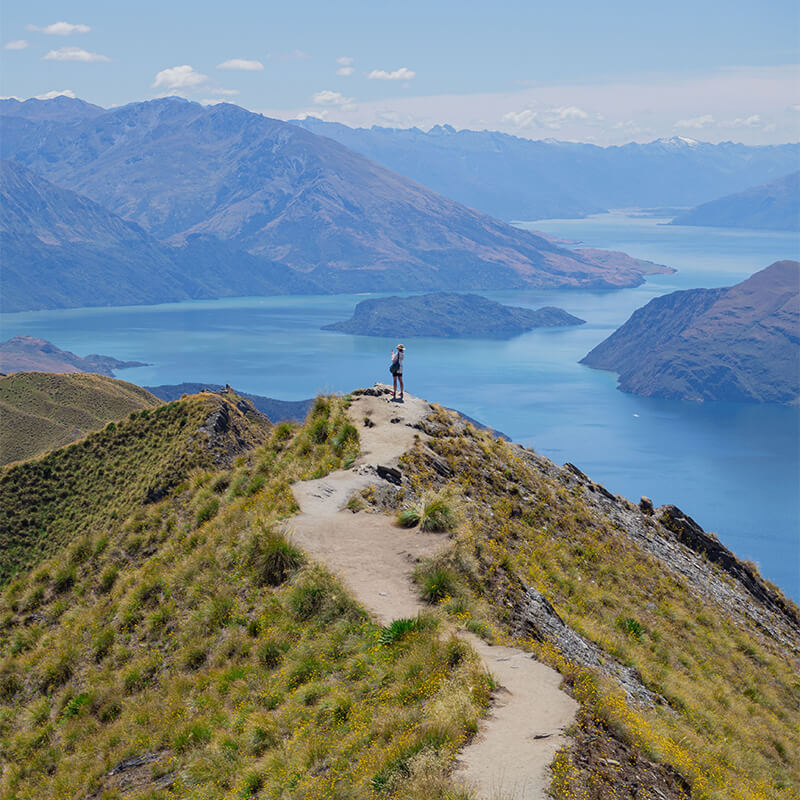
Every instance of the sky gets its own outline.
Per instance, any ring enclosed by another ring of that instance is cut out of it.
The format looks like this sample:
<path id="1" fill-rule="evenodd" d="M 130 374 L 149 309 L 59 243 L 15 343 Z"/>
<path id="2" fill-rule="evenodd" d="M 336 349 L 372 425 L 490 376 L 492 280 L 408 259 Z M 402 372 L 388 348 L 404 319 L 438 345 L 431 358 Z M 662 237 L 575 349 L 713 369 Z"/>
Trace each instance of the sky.
<path id="1" fill-rule="evenodd" d="M 794 0 L 672 0 L 662 3 L 622 0 L 549 0 L 454 1 L 296 0 L 279 4 L 269 0 L 242 0 L 233 3 L 142 0 L 127 4 L 82 0 L 64 2 L 4 0 L 0 20 L 0 96 L 26 98 L 65 93 L 107 107 L 174 94 L 207 104 L 225 101 L 284 120 L 313 115 L 352 126 L 429 127 L 445 123 L 461 128 L 497 130 L 533 139 L 551 138 L 609 145 L 678 135 L 713 142 L 732 140 L 756 145 L 800 140 L 800 5 Z"/>

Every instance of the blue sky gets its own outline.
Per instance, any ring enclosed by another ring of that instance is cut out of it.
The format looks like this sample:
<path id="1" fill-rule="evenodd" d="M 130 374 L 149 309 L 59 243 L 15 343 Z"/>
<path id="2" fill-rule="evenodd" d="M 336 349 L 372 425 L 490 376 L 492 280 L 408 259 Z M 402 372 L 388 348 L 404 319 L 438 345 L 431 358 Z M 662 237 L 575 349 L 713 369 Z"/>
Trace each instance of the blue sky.
<path id="1" fill-rule="evenodd" d="M 26 98 L 64 91 L 107 107 L 174 93 L 204 102 L 225 100 L 284 119 L 311 113 L 351 125 L 429 126 L 439 123 L 502 130 L 531 138 L 573 139 L 604 144 L 677 135 L 713 141 L 727 140 L 764 143 L 798 140 L 800 120 L 800 79 L 798 75 L 798 3 L 772 0 L 758 4 L 736 0 L 675 0 L 661 4 L 640 2 L 481 2 L 442 0 L 387 2 L 177 2 L 147 0 L 133 4 L 4 0 L 2 18 L 2 95 Z"/>

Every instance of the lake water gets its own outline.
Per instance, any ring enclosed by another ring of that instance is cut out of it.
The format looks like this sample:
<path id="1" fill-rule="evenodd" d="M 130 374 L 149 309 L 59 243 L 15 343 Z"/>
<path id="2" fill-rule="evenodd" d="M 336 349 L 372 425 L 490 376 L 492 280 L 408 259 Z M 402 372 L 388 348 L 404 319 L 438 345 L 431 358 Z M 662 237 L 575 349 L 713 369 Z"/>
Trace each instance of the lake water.
<path id="1" fill-rule="evenodd" d="M 800 257 L 800 246 L 796 235 L 664 226 L 661 219 L 617 212 L 578 220 L 535 222 L 528 226 L 590 246 L 620 250 L 679 269 L 678 274 L 654 276 L 640 288 L 611 292 L 530 291 L 486 293 L 493 299 L 524 306 L 557 305 L 588 321 L 580 328 L 534 331 L 509 341 L 408 339 L 405 378 L 410 392 L 458 409 L 561 463 L 569 460 L 612 491 L 636 500 L 647 494 L 656 504 L 675 503 L 744 558 L 756 561 L 763 573 L 795 598 L 800 598 L 800 416 L 797 409 L 733 404 L 698 404 L 635 397 L 616 391 L 616 376 L 578 365 L 577 361 L 652 297 L 677 289 L 731 285 L 779 259 Z M 283 399 L 302 399 L 327 390 L 343 392 L 388 378 L 389 351 L 396 341 L 320 331 L 319 326 L 348 317 L 359 296 L 224 299 L 152 306 L 20 313 L 2 316 L 2 338 L 20 334 L 40 336 L 81 355 L 97 352 L 125 359 L 152 362 L 152 366 L 122 371 L 119 377 L 144 385 L 190 381 L 230 384 L 238 389 Z"/>

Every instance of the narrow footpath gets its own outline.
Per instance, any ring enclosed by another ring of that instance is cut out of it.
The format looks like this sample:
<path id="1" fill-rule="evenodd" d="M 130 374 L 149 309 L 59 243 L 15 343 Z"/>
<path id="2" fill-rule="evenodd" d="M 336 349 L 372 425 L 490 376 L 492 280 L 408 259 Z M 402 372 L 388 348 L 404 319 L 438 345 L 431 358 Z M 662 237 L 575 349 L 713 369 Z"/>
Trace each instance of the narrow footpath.
<path id="1" fill-rule="evenodd" d="M 356 491 L 382 482 L 373 469 L 379 465 L 391 468 L 413 444 L 415 435 L 427 437 L 413 426 L 432 410 L 426 401 L 406 394 L 404 403 L 390 403 L 387 396 L 357 395 L 349 413 L 361 436 L 361 454 L 352 469 L 337 471 L 321 479 L 294 484 L 293 491 L 302 512 L 290 521 L 290 536 L 295 543 L 343 580 L 355 597 L 383 626 L 395 619 L 413 616 L 425 608 L 410 577 L 416 562 L 448 548 L 447 536 L 396 527 L 387 515 L 362 513 L 354 514 L 343 506 Z M 474 740 L 461 752 L 455 774 L 482 800 L 539 800 L 547 797 L 545 790 L 549 782 L 547 767 L 566 740 L 563 732 L 573 720 L 578 707 L 574 700 L 559 689 L 560 675 L 519 649 L 490 645 L 467 632 L 458 632 L 480 656 L 499 688 Z M 365 415 L 374 423 L 372 427 L 362 426 Z"/>

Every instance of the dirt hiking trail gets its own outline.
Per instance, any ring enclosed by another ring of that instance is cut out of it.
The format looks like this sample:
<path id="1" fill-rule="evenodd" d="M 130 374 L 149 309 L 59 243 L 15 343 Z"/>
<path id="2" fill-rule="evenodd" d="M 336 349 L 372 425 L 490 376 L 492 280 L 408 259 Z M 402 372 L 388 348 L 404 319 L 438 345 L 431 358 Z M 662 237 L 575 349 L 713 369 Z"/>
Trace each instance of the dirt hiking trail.
<path id="1" fill-rule="evenodd" d="M 356 599 L 382 624 L 417 614 L 425 608 L 410 577 L 416 562 L 448 548 L 449 541 L 446 535 L 399 528 L 385 514 L 353 513 L 343 507 L 354 492 L 382 482 L 375 468 L 395 466 L 401 455 L 413 446 L 415 435 L 425 440 L 427 435 L 412 427 L 432 411 L 427 401 L 406 394 L 403 403 L 389 402 L 390 394 L 355 396 L 349 413 L 361 436 L 361 454 L 352 469 L 334 472 L 324 478 L 295 484 L 292 489 L 302 512 L 289 522 L 290 539 L 346 582 Z M 545 798 L 549 777 L 547 767 L 565 741 L 564 730 L 573 721 L 578 705 L 559 688 L 561 676 L 519 649 L 490 645 L 467 632 L 458 632 L 479 655 L 498 685 L 488 715 L 482 719 L 478 734 L 461 753 L 454 774 L 482 800 L 538 800 Z M 370 428 L 363 425 L 365 415 L 374 423 Z M 389 388 L 377 383 L 374 389 L 380 392 Z"/>

